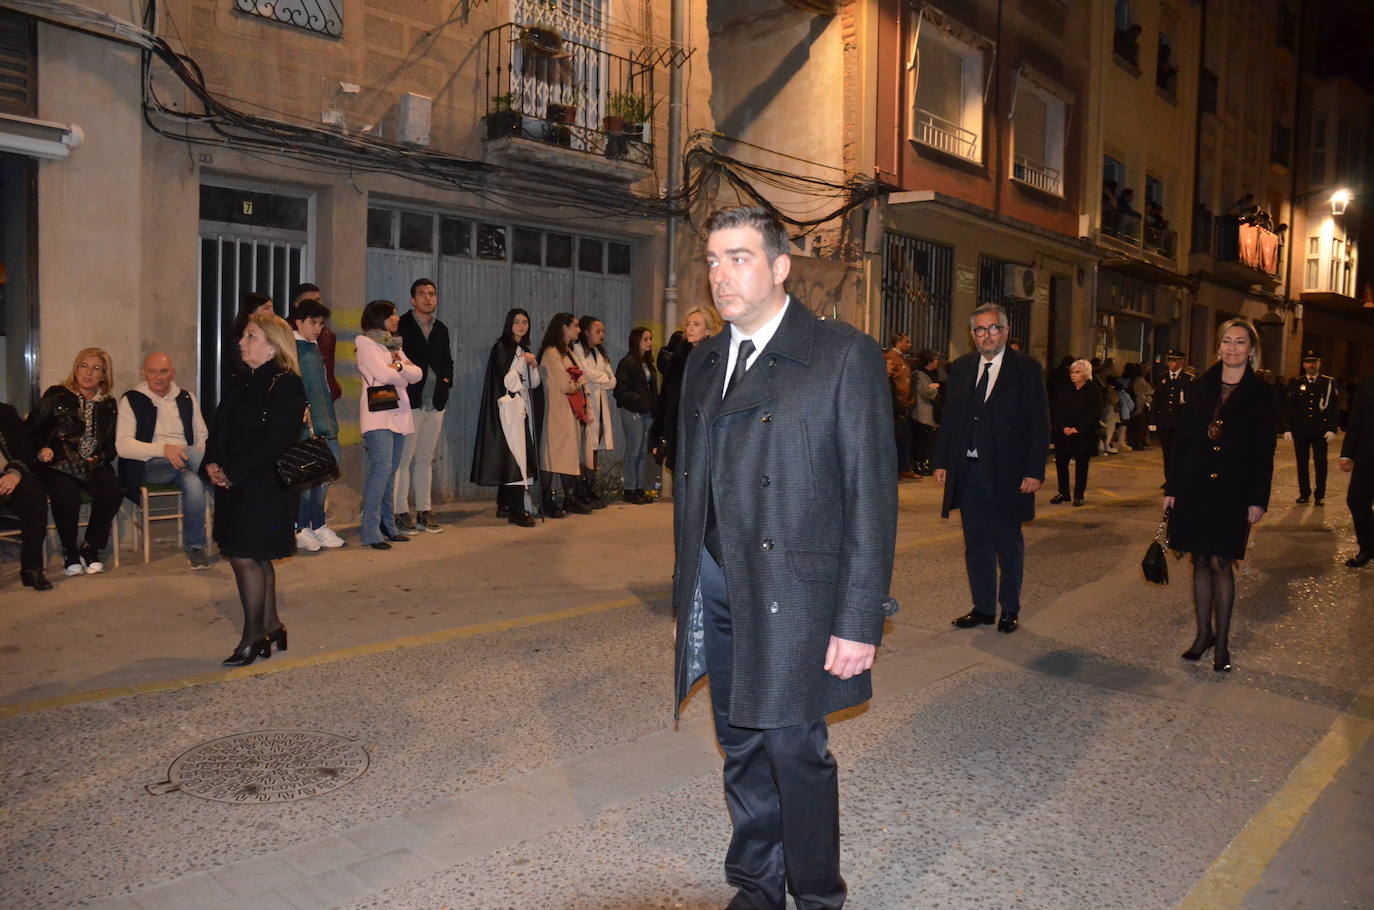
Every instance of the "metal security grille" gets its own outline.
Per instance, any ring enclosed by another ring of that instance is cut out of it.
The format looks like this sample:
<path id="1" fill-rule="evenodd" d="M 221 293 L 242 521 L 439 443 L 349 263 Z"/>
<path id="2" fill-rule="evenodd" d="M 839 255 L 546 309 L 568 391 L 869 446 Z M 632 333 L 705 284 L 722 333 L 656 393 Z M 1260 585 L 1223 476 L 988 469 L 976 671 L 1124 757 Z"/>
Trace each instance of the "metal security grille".
<path id="1" fill-rule="evenodd" d="M 1005 266 L 1013 263 L 980 254 L 979 261 L 978 303 L 994 302 L 1001 304 L 1008 313 L 1008 339 L 1018 339 L 1024 347 L 1028 347 L 1030 342 L 1031 316 L 1031 300 L 1010 296 L 1010 291 L 1005 285 Z"/>
<path id="2" fill-rule="evenodd" d="M 338 37 L 342 34 L 342 14 L 334 0 L 236 0 L 236 8 L 243 13 L 260 17 L 320 34 Z"/>
<path id="3" fill-rule="evenodd" d="M 927 348 L 942 353 L 948 350 L 953 276 L 953 248 L 887 231 L 884 236 L 883 250 L 881 340 L 884 346 L 894 332 L 908 332 L 915 349 Z"/>

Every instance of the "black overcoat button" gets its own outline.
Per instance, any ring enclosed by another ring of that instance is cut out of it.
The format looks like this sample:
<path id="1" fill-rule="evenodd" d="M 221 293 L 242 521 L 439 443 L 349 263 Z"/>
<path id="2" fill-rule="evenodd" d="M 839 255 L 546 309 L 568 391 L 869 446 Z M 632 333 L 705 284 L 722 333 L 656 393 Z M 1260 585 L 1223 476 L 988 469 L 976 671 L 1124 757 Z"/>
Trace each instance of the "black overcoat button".
<path id="1" fill-rule="evenodd" d="M 770 550 L 774 548 L 774 543 L 772 539 L 765 538 L 762 542 L 762 547 L 766 550 Z"/>

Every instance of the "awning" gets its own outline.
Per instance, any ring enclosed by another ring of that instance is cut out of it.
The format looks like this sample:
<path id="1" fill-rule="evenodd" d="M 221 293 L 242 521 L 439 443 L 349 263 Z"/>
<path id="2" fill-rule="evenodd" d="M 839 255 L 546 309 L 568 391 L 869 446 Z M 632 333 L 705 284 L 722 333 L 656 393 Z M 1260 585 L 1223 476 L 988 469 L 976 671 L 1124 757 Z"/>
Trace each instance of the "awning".
<path id="1" fill-rule="evenodd" d="M 827 16 L 833 16 L 838 12 L 839 0 L 784 0 L 788 5 L 804 11 Z"/>
<path id="2" fill-rule="evenodd" d="M 83 138 L 83 133 L 79 126 L 39 120 L 0 112 L 0 150 L 43 159 L 67 159 L 71 150 L 79 146 Z"/>
<path id="3" fill-rule="evenodd" d="M 1129 257 L 1104 258 L 1100 263 L 1100 267 L 1114 270 L 1151 283 L 1186 288 L 1192 287 L 1192 281 L 1187 277 L 1146 261 Z"/>

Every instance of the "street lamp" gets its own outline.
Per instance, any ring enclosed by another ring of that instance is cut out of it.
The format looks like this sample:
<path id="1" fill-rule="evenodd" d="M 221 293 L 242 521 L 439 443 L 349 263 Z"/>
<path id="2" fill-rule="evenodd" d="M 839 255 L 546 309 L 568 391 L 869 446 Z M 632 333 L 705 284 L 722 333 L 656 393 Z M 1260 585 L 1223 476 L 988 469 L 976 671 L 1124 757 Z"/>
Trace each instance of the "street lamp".
<path id="1" fill-rule="evenodd" d="M 1349 190 L 1343 189 L 1334 192 L 1330 200 L 1332 215 L 1339 216 L 1344 214 L 1352 196 Z"/>

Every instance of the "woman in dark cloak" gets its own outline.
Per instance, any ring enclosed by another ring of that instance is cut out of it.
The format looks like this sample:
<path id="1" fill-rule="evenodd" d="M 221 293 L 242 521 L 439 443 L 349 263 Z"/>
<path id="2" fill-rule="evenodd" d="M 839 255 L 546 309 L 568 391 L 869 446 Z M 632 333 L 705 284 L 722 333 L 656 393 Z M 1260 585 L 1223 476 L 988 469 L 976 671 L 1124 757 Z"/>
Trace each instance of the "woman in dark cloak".
<path id="1" fill-rule="evenodd" d="M 521 527 L 533 527 L 539 496 L 532 488 L 538 477 L 538 429 L 542 424 L 543 397 L 537 360 L 529 348 L 530 320 L 526 310 L 515 308 L 507 312 L 502 333 L 492 347 L 486 368 L 470 479 L 474 484 L 497 486 L 498 515 Z"/>

